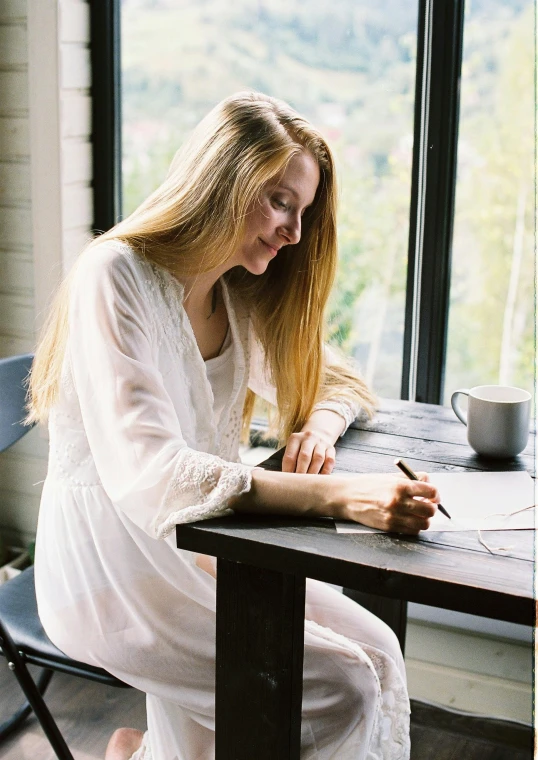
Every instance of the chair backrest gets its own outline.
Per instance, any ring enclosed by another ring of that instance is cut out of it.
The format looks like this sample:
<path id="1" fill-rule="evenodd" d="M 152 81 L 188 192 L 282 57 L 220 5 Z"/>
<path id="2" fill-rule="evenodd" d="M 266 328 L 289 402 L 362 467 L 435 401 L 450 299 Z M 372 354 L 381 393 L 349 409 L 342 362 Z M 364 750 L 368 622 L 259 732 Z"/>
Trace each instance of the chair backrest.
<path id="1" fill-rule="evenodd" d="M 31 370 L 33 358 L 33 354 L 27 354 L 0 359 L 0 452 L 10 447 L 30 430 L 31 426 L 21 423 L 26 415 L 26 387 L 25 383 Z"/>

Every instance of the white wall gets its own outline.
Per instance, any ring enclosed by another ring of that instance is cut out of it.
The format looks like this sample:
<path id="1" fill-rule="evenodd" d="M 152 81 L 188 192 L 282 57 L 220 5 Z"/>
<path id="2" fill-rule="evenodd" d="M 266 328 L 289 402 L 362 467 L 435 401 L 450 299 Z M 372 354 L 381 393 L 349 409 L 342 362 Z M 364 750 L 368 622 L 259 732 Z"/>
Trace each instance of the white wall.
<path id="1" fill-rule="evenodd" d="M 59 280 L 88 236 L 92 220 L 90 114 L 89 4 L 81 0 L 0 0 L 0 357 L 32 351 L 52 294 Z M 47 443 L 45 432 L 35 429 L 11 449 L 0 455 L 0 530 L 9 541 L 24 543 L 34 537 L 41 486 L 46 470 Z"/>
<path id="2" fill-rule="evenodd" d="M 533 706 L 533 652 L 531 643 L 501 638 L 441 625 L 434 625 L 411 619 L 408 624 L 406 650 L 406 664 L 409 692 L 413 698 L 444 705 L 456 709 L 531 723 Z"/>
<path id="3" fill-rule="evenodd" d="M 0 4 L 0 354 L 4 356 L 29 350 L 33 342 L 33 280 L 31 230 L 29 109 L 28 96 L 28 63 L 26 1 L 13 1 Z"/>

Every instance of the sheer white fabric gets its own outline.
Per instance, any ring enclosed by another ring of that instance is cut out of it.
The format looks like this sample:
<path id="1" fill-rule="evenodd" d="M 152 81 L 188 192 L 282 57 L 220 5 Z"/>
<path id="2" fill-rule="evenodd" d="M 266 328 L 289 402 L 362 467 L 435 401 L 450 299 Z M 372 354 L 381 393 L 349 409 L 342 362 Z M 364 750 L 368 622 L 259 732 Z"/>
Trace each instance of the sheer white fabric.
<path id="1" fill-rule="evenodd" d="M 84 254 L 74 274 L 69 319 L 70 328 L 59 400 L 51 414 L 49 468 L 44 486 L 39 520 L 36 559 L 36 586 L 40 617 L 52 641 L 70 656 L 104 668 L 147 694 L 148 732 L 142 758 L 157 760 L 214 760 L 215 580 L 197 564 L 197 555 L 175 549 L 174 524 L 227 513 L 230 497 L 250 489 L 250 469 L 237 461 L 242 408 L 250 374 L 254 390 L 261 387 L 257 365 L 250 369 L 249 318 L 224 285 L 223 292 L 230 323 L 234 373 L 227 402 L 216 419 L 211 385 L 182 302 L 183 290 L 173 277 L 138 257 L 124 245 L 106 244 Z M 308 581 L 305 632 L 305 681 L 303 707 L 302 760 L 405 760 L 409 755 L 409 710 L 402 657 L 394 636 L 380 621 L 324 584 Z"/>
<path id="2" fill-rule="evenodd" d="M 229 329 L 224 343 L 218 356 L 205 361 L 206 371 L 213 395 L 213 413 L 217 424 L 223 412 L 229 402 L 230 390 L 233 384 L 233 343 Z"/>

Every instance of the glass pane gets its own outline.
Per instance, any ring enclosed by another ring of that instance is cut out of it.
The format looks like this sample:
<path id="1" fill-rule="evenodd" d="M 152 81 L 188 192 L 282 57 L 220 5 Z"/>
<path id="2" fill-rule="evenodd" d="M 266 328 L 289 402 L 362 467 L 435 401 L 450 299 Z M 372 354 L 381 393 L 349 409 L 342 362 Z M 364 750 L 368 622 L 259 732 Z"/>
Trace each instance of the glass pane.
<path id="1" fill-rule="evenodd" d="M 187 133 L 219 100 L 241 89 L 255 89 L 286 100 L 324 132 L 336 154 L 340 184 L 340 268 L 330 310 L 330 339 L 357 358 L 369 383 L 380 395 L 400 397 L 412 146 L 417 11 L 417 0 L 307 0 L 122 0 L 123 160 L 124 215 L 129 213 L 164 177 L 171 157 Z"/>
<path id="2" fill-rule="evenodd" d="M 475 0 L 467 5 L 465 22 L 453 259 L 445 391 L 445 404 L 455 389 L 482 384 L 510 384 L 533 391 L 534 354 L 534 259 L 533 255 L 534 163 L 534 9 L 532 0 Z"/>

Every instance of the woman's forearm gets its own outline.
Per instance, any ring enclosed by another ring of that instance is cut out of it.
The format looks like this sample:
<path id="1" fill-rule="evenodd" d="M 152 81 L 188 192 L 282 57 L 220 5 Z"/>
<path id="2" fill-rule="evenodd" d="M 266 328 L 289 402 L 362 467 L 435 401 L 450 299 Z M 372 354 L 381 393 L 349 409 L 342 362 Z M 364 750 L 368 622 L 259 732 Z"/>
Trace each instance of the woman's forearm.
<path id="1" fill-rule="evenodd" d="M 345 426 L 345 419 L 335 411 L 324 409 L 316 410 L 312 413 L 303 427 L 302 432 L 310 431 L 319 433 L 325 436 L 328 441 L 333 445 L 343 433 Z"/>
<path id="2" fill-rule="evenodd" d="M 332 494 L 334 490 L 331 486 L 337 480 L 323 475 L 312 475 L 264 470 L 256 467 L 252 472 L 252 485 L 250 491 L 236 498 L 230 506 L 237 511 L 265 514 L 269 513 L 274 514 L 297 515 L 306 517 L 327 516 L 338 517 L 338 506 Z"/>
<path id="3" fill-rule="evenodd" d="M 427 482 L 427 475 L 421 472 L 419 481 L 411 481 L 398 475 L 368 474 L 353 476 L 339 475 L 331 476 L 269 471 L 256 467 L 252 473 L 252 485 L 250 491 L 234 499 L 229 506 L 236 511 L 261 514 L 292 515 L 304 517 L 315 517 L 326 516 L 338 519 L 348 519 L 382 530 L 413 534 L 428 528 L 430 519 L 435 513 L 440 497 L 436 488 Z"/>

